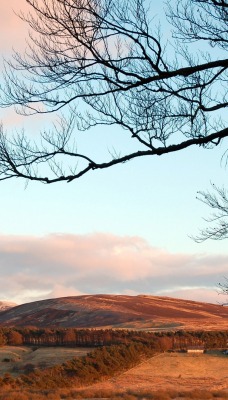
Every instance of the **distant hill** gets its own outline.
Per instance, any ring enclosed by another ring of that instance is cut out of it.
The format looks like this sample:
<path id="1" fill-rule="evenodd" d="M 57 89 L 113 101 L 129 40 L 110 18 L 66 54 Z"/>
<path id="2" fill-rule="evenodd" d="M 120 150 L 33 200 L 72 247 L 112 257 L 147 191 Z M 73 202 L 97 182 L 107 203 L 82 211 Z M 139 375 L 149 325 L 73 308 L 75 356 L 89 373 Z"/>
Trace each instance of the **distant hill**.
<path id="1" fill-rule="evenodd" d="M 17 304 L 12 302 L 4 301 L 0 301 L 0 312 L 4 311 L 13 307 L 17 306 Z"/>
<path id="2" fill-rule="evenodd" d="M 90 328 L 115 328 L 168 330 L 171 329 L 207 329 L 209 330 L 228 329 L 228 307 L 219 305 L 212 304 L 165 297 L 141 295 L 136 296 L 114 295 L 104 295 L 89 295 L 65 297 L 45 300 L 28 303 L 14 307 L 0 313 L 0 325 L 7 326 L 14 326 L 61 327 Z"/>

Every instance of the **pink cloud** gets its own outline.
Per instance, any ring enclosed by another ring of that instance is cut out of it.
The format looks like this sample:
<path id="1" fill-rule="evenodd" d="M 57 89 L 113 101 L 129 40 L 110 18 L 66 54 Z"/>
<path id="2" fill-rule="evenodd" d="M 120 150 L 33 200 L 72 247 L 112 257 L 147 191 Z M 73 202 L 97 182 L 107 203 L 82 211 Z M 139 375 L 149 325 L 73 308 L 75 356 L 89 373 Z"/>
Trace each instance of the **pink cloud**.
<path id="1" fill-rule="evenodd" d="M 39 298 L 57 297 L 85 293 L 145 293 L 170 295 L 177 297 L 214 302 L 220 301 L 215 288 L 216 284 L 227 274 L 227 268 L 228 256 L 216 256 L 181 254 L 173 254 L 161 249 L 153 247 L 140 237 L 124 237 L 101 233 L 96 233 L 88 235 L 64 235 L 58 234 L 42 237 L 0 236 L 0 259 L 1 277 L 3 282 L 2 295 L 9 300 L 23 302 Z"/>
<path id="2" fill-rule="evenodd" d="M 165 296 L 184 299 L 189 300 L 204 302 L 211 303 L 216 303 L 220 304 L 224 303 L 224 296 L 220 295 L 219 297 L 219 292 L 216 287 L 210 288 L 202 288 L 204 287 L 196 288 L 186 288 L 182 287 L 184 288 L 179 288 L 178 290 L 174 290 L 158 291 L 157 295 Z"/>
<path id="3" fill-rule="evenodd" d="M 16 14 L 22 10 L 26 12 L 28 11 L 28 7 L 26 1 L 22 1 L 18 2 L 18 0 L 9 0 L 6 2 L 2 2 L 1 6 L 0 21 L 1 33 L 0 38 L 1 36 L 0 42 L 1 52 L 5 53 L 10 54 L 12 50 L 12 48 L 21 50 L 25 48 L 25 39 L 28 34 L 28 30 L 26 24 L 22 21 L 20 19 Z"/>
<path id="4" fill-rule="evenodd" d="M 87 294 L 84 292 L 80 292 L 82 291 L 77 290 L 73 287 L 65 287 L 64 285 L 60 284 L 54 284 L 52 291 L 49 293 L 48 294 L 48 298 L 54 298 L 70 296 L 77 296 Z"/>

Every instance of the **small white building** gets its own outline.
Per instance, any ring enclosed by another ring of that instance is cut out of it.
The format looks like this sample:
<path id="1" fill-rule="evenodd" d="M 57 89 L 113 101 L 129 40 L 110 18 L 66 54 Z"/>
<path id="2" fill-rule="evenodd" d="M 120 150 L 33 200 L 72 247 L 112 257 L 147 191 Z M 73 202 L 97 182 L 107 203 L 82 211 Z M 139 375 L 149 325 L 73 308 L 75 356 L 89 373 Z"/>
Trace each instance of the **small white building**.
<path id="1" fill-rule="evenodd" d="M 187 349 L 187 353 L 195 353 L 199 354 L 200 353 L 204 353 L 205 351 L 204 347 L 202 346 L 189 346 Z"/>

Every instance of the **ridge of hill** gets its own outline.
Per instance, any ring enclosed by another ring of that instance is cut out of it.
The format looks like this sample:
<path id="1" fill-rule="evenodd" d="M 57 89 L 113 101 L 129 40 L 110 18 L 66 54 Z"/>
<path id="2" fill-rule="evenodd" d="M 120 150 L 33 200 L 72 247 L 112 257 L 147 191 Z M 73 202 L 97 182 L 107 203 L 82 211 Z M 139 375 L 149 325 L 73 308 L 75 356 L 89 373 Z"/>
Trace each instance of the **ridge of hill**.
<path id="1" fill-rule="evenodd" d="M 16 306 L 17 306 L 17 304 L 12 302 L 6 301 L 0 301 L 0 312 L 7 310 Z"/>
<path id="2" fill-rule="evenodd" d="M 23 327 L 27 326 L 46 327 L 52 327 L 99 328 L 117 328 L 154 330 L 187 329 L 223 330 L 228 328 L 228 307 L 220 305 L 166 297 L 143 295 L 134 296 L 97 294 L 98 295 L 87 295 L 64 297 L 38 301 L 33 302 L 20 305 L 7 310 L 0 313 L 0 325 L 5 326 L 12 326 Z"/>

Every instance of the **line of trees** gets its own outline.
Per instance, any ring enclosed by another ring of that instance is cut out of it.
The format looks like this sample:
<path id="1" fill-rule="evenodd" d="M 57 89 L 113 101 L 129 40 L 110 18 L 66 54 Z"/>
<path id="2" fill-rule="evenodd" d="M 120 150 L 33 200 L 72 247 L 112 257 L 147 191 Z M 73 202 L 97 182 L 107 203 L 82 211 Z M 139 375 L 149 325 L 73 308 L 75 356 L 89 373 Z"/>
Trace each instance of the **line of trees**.
<path id="1" fill-rule="evenodd" d="M 206 348 L 226 348 L 228 345 L 228 331 L 184 331 L 180 330 L 175 332 L 150 332 L 138 331 L 118 330 L 72 329 L 74 328 L 62 329 L 51 329 L 25 328 L 21 329 L 7 328 L 0 329 L 0 345 L 20 345 L 45 346 L 75 346 L 92 347 L 96 346 L 100 347 L 114 344 L 117 345 L 121 344 L 128 345 L 133 342 L 148 345 L 156 351 L 165 351 L 171 349 L 185 349 L 189 346 L 194 345 L 202 345 Z"/>

